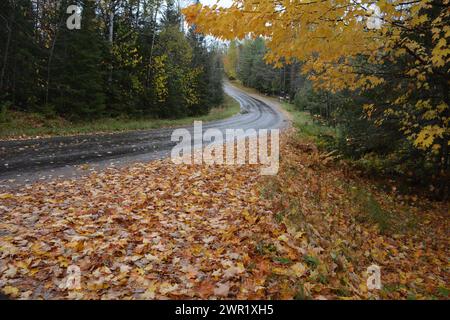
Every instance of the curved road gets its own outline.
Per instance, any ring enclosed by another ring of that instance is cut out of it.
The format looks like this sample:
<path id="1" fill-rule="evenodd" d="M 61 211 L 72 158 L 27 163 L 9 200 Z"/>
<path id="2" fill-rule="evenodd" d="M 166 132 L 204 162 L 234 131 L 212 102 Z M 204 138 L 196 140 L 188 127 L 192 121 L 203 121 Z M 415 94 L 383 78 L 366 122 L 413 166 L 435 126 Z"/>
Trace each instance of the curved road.
<path id="1" fill-rule="evenodd" d="M 17 141 L 0 141 L 0 190 L 14 187 L 40 180 L 77 176 L 86 172 L 87 167 L 90 171 L 109 166 L 116 166 L 132 162 L 146 161 L 167 157 L 176 142 L 171 142 L 171 134 L 175 128 L 165 128 L 161 129 L 146 130 L 121 133 L 58 137 Z M 272 129 L 285 127 L 287 120 L 281 112 L 261 101 L 252 97 L 230 84 L 225 83 L 225 92 L 239 102 L 241 106 L 241 113 L 230 118 L 203 124 L 203 131 L 212 128 L 217 128 L 223 132 L 227 129 Z M 89 164 L 80 168 L 79 164 Z M 191 131 L 193 126 L 185 128 Z"/>

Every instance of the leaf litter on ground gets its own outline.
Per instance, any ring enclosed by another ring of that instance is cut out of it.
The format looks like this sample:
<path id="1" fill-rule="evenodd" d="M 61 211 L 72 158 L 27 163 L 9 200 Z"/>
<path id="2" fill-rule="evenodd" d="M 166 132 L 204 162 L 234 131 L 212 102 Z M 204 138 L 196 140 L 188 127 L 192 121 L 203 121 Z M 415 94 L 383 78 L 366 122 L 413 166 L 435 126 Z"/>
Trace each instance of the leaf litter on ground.
<path id="1" fill-rule="evenodd" d="M 448 204 L 415 201 L 413 205 L 395 195 L 372 190 L 369 183 L 350 173 L 346 164 L 318 151 L 313 145 L 300 142 L 290 134 L 283 140 L 280 173 L 275 177 L 261 177 L 259 165 L 175 165 L 168 159 L 116 169 L 112 168 L 77 179 L 32 184 L 13 192 L 0 194 L 0 289 L 13 299 L 287 299 L 448 298 Z M 393 218 L 388 221 L 414 221 L 412 229 L 383 231 L 373 215 L 365 215 L 365 205 L 354 196 L 354 189 L 367 188 Z M 381 265 L 383 290 L 368 291 L 366 268 L 372 264 Z M 74 265 L 81 269 L 80 288 L 71 289 L 65 286 L 68 268 Z"/>

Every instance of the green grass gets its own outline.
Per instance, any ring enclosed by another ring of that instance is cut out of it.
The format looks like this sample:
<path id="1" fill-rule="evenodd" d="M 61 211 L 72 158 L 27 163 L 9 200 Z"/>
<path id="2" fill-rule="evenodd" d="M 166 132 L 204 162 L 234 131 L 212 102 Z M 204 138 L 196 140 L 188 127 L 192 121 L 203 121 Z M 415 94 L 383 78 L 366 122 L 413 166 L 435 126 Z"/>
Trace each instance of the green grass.
<path id="1" fill-rule="evenodd" d="M 336 136 L 337 132 L 336 129 L 330 127 L 313 121 L 313 117 L 311 116 L 309 112 L 301 111 L 299 110 L 292 104 L 284 102 L 282 103 L 282 107 L 291 114 L 293 126 L 296 128 L 301 138 L 311 139 L 317 142 L 318 139 L 323 136 Z"/>
<path id="2" fill-rule="evenodd" d="M 196 117 L 189 117 L 178 119 L 151 119 L 147 118 L 137 119 L 109 118 L 100 119 L 88 122 L 72 122 L 59 118 L 47 118 L 43 115 L 17 112 L 9 112 L 1 117 L 0 128 L 0 139 L 11 139 L 19 137 L 54 136 L 76 135 L 80 134 L 99 133 L 115 132 L 152 129 L 167 127 L 174 127 L 192 124 L 194 120 L 205 121 L 205 122 L 228 118 L 240 112 L 240 103 L 225 94 L 224 103 L 219 107 L 212 109 L 208 115 Z"/>
<path id="3" fill-rule="evenodd" d="M 328 136 L 329 137 L 337 137 L 337 129 L 315 122 L 309 112 L 301 111 L 296 108 L 294 104 L 284 102 L 280 104 L 283 108 L 283 109 L 290 113 L 292 117 L 292 121 L 293 125 L 297 130 L 300 137 L 301 138 L 314 141 L 320 146 L 321 138 Z M 255 89 L 246 87 L 238 80 L 232 80 L 231 83 L 235 86 L 248 93 L 255 94 L 261 94 Z M 275 96 L 270 98 L 278 100 Z"/>
<path id="4" fill-rule="evenodd" d="M 374 223 L 377 225 L 381 233 L 385 234 L 392 231 L 394 224 L 391 218 L 391 214 L 383 209 L 378 201 L 374 197 L 373 195 L 362 188 L 353 189 L 353 199 L 355 204 L 359 206 L 360 210 L 359 214 L 356 218 L 357 221 L 363 223 L 367 222 Z"/>

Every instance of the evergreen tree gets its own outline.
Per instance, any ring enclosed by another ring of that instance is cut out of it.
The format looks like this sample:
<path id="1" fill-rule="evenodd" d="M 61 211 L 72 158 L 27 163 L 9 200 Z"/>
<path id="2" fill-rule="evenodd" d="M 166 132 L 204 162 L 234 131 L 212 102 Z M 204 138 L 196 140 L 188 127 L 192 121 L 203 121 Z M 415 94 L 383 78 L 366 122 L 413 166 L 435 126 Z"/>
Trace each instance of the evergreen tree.
<path id="1" fill-rule="evenodd" d="M 60 28 L 60 35 L 56 42 L 55 49 L 55 62 L 51 70 L 51 102 L 55 108 L 58 114 L 64 115 L 73 118 L 85 118 L 98 117 L 102 115 L 105 109 L 104 80 L 104 72 L 102 64 L 103 58 L 105 54 L 105 47 L 98 30 L 98 24 L 95 13 L 95 2 L 87 0 L 78 2 L 82 7 L 81 30 L 70 30 L 64 27 Z M 66 6 L 60 6 L 64 9 Z"/>
<path id="2" fill-rule="evenodd" d="M 217 53 L 213 50 L 209 51 L 205 44 L 203 35 L 199 34 L 195 31 L 195 25 L 189 29 L 188 39 L 193 50 L 192 68 L 199 71 L 196 80 L 197 92 L 198 100 L 196 104 L 190 107 L 189 114 L 194 115 L 207 114 L 211 108 L 218 105 L 223 102 L 222 73 L 221 60 L 217 58 Z"/>
<path id="3" fill-rule="evenodd" d="M 117 116 L 121 114 L 134 115 L 141 114 L 138 105 L 140 97 L 143 93 L 145 83 L 143 78 L 145 73 L 145 69 L 142 63 L 144 61 L 143 56 L 144 53 L 139 50 L 139 33 L 133 26 L 130 17 L 117 16 L 115 23 L 115 33 L 116 39 L 112 45 L 111 52 L 111 58 L 110 79 L 108 79 L 107 95 L 108 115 Z"/>
<path id="4" fill-rule="evenodd" d="M 185 116 L 189 114 L 188 107 L 192 104 L 195 97 L 191 97 L 190 94 L 196 94 L 191 90 L 194 85 L 193 80 L 193 72 L 190 68 L 192 57 L 192 49 L 189 44 L 183 33 L 179 30 L 177 26 L 168 26 L 160 33 L 158 44 L 156 50 L 160 58 L 164 60 L 164 70 L 167 75 L 165 86 L 166 86 L 167 92 L 164 100 L 158 101 L 157 115 L 161 117 L 171 117 L 175 118 Z"/>
<path id="5" fill-rule="evenodd" d="M 36 106 L 41 92 L 38 82 L 39 58 L 42 53 L 37 46 L 34 36 L 34 18 L 32 8 L 31 0 L 5 0 L 0 2 L 0 102 L 7 103 L 23 110 L 28 110 Z"/>
<path id="6" fill-rule="evenodd" d="M 180 9 L 177 4 L 175 0 L 167 0 L 166 3 L 166 9 L 161 20 L 161 24 L 163 28 L 167 27 L 172 26 L 180 28 L 182 19 L 181 18 L 181 14 Z"/>
<path id="7" fill-rule="evenodd" d="M 265 63 L 264 57 L 268 51 L 262 38 L 258 38 L 254 41 L 248 40 L 242 45 L 238 67 L 238 75 L 244 84 L 245 85 L 256 89 L 262 92 L 274 94 L 277 93 L 282 93 L 283 90 L 281 81 L 281 77 L 284 70 L 276 69 L 272 66 Z"/>
<path id="8" fill-rule="evenodd" d="M 105 116 L 127 116 L 178 117 L 208 113 L 211 107 L 220 104 L 223 98 L 221 66 L 216 51 L 208 49 L 202 36 L 191 32 L 188 37 L 182 30 L 182 19 L 178 3 L 174 0 L 107 0 L 103 1 L 81 0 L 6 0 L 0 2 L 0 107 L 5 110 L 9 107 L 17 110 L 32 111 L 52 116 L 56 114 L 65 118 L 79 120 Z M 82 9 L 81 29 L 69 30 L 65 24 L 70 15 L 66 12 L 69 5 L 77 5 Z M 160 20 L 161 7 L 164 11 Z"/>

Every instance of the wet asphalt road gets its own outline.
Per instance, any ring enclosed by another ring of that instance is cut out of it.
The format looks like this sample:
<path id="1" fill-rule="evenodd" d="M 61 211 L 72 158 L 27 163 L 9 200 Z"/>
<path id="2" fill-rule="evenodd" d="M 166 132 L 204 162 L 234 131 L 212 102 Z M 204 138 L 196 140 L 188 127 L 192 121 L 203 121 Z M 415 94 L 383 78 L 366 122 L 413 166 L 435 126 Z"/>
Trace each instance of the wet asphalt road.
<path id="1" fill-rule="evenodd" d="M 19 141 L 0 141 L 0 190 L 15 188 L 32 182 L 58 178 L 68 178 L 110 166 L 118 166 L 133 162 L 142 162 L 167 157 L 176 142 L 171 142 L 171 135 L 174 128 L 158 129 L 109 134 L 102 134 L 35 139 Z M 226 129 L 269 129 L 282 128 L 287 125 L 287 121 L 283 114 L 275 108 L 251 96 L 226 82 L 224 91 L 239 102 L 241 106 L 241 113 L 230 118 L 218 121 L 203 123 L 203 131 L 212 128 L 217 128 L 224 133 Z M 192 132 L 192 126 L 185 128 Z"/>

